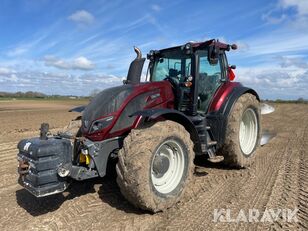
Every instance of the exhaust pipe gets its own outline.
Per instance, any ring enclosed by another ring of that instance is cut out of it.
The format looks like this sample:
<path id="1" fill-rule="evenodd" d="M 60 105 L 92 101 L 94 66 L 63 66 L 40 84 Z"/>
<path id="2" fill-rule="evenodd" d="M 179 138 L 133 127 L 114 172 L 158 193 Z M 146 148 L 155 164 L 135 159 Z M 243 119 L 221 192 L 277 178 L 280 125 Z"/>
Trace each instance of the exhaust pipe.
<path id="1" fill-rule="evenodd" d="M 136 59 L 141 59 L 142 58 L 142 54 L 140 49 L 138 47 L 134 46 L 134 51 L 135 51 L 137 55 Z"/>
<path id="2" fill-rule="evenodd" d="M 139 48 L 134 46 L 134 50 L 136 53 L 137 57 L 131 62 L 128 73 L 127 78 L 127 79 L 122 82 L 125 84 L 136 84 L 140 83 L 141 75 L 143 67 L 145 60 L 145 58 L 142 58 L 142 54 L 140 49 Z"/>

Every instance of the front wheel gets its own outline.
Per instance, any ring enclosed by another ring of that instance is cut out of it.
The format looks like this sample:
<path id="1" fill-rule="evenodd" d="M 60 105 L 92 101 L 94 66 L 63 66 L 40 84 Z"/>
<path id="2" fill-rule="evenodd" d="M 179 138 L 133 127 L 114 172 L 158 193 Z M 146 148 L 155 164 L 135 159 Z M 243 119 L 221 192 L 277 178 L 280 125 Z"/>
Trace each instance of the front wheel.
<path id="1" fill-rule="evenodd" d="M 221 150 L 224 157 L 224 163 L 230 166 L 235 167 L 247 167 L 253 163 L 255 158 L 255 149 L 259 146 L 260 140 L 261 129 L 260 122 L 260 104 L 254 95 L 250 94 L 243 94 L 237 101 L 233 107 L 229 115 L 227 124 L 225 142 Z"/>
<path id="2" fill-rule="evenodd" d="M 183 195 L 186 186 L 191 181 L 194 167 L 193 162 L 194 155 L 193 150 L 193 144 L 188 133 L 182 125 L 171 121 L 158 122 L 152 126 L 144 129 L 138 129 L 132 130 L 130 134 L 125 138 L 123 147 L 119 153 L 119 160 L 116 167 L 118 176 L 117 182 L 124 197 L 137 207 L 154 212 L 162 211 L 170 207 L 180 200 Z"/>

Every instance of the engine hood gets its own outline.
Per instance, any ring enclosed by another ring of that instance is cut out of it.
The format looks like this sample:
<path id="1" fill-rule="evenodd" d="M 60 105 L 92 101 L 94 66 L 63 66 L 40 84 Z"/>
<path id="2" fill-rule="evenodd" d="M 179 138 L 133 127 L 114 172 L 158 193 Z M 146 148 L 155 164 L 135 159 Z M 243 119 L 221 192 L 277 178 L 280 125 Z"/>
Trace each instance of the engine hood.
<path id="1" fill-rule="evenodd" d="M 82 119 L 82 123 L 83 127 L 87 132 L 90 127 L 92 122 L 102 116 L 111 114 L 112 113 L 117 111 L 123 103 L 126 98 L 133 92 L 133 86 L 131 85 L 121 85 L 123 86 L 119 86 L 106 89 L 101 92 L 94 97 L 86 107 L 83 113 Z"/>

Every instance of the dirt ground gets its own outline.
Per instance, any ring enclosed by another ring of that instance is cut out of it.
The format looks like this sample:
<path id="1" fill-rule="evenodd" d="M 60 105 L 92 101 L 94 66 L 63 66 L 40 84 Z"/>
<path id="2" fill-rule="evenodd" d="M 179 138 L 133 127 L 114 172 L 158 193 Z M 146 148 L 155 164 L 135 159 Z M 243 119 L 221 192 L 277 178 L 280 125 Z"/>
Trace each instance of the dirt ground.
<path id="1" fill-rule="evenodd" d="M 0 174 L 0 230 L 308 230 L 308 105 L 284 104 L 275 105 L 276 112 L 263 117 L 264 128 L 275 129 L 277 136 L 267 145 L 258 149 L 256 162 L 248 169 L 237 170 L 225 168 L 218 164 L 210 164 L 205 160 L 198 161 L 194 178 L 197 182 L 193 187 L 193 194 L 189 198 L 163 213 L 152 214 L 133 208 L 121 195 L 115 181 L 115 177 L 91 180 L 74 184 L 63 194 L 37 199 L 17 184 L 18 176 L 16 172 L 17 164 L 16 156 L 17 152 L 16 145 L 21 138 L 37 136 L 40 123 L 48 121 L 53 131 L 64 126 L 79 114 L 66 112 L 72 105 L 77 106 L 83 103 L 74 101 L 64 102 L 25 101 L 21 102 L 5 101 L 0 101 L 0 159 L 1 163 Z M 253 223 L 245 222 L 214 222 L 214 209 L 229 209 L 236 216 L 241 209 L 247 211 L 254 208 L 262 212 L 266 209 L 298 209 L 297 216 L 298 222 L 287 223 L 281 219 L 274 222 L 257 222 Z"/>

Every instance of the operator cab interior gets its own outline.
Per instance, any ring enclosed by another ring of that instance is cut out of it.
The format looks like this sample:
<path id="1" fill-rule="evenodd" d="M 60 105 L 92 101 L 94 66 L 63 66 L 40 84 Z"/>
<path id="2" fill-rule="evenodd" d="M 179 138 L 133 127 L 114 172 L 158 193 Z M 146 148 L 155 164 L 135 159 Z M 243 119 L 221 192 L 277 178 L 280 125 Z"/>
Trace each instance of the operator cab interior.
<path id="1" fill-rule="evenodd" d="M 154 82 L 159 81 L 167 80 L 172 84 L 176 98 L 176 105 L 177 109 L 183 112 L 189 111 L 193 104 L 197 104 L 197 113 L 206 113 L 208 109 L 210 102 L 218 88 L 219 88 L 225 79 L 226 74 L 223 72 L 225 65 L 227 65 L 224 52 L 220 52 L 215 59 L 209 55 L 211 51 L 207 45 L 196 49 L 190 48 L 188 53 L 185 45 L 173 48 L 165 49 L 158 51 L 151 51 L 147 58 L 150 59 L 150 81 Z"/>

